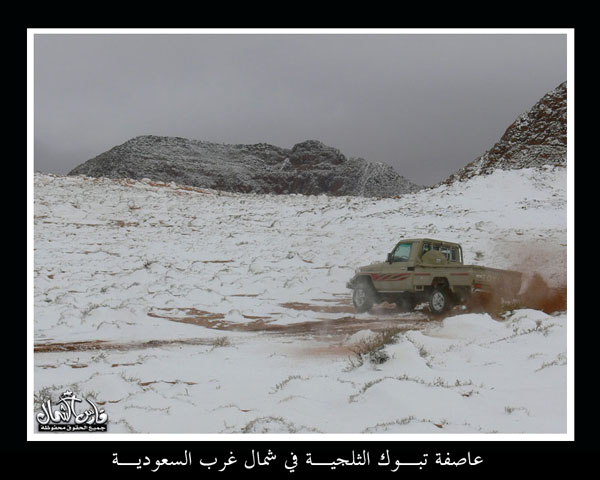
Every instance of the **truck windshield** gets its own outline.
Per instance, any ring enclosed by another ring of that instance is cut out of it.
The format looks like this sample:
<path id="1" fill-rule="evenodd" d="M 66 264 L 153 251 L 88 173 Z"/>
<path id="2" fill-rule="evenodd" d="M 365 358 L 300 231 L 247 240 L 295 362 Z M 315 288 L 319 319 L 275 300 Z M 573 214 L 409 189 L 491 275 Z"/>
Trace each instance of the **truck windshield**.
<path id="1" fill-rule="evenodd" d="M 393 261 L 398 262 L 405 262 L 409 260 L 411 251 L 412 243 L 399 243 L 395 249 L 392 256 Z"/>

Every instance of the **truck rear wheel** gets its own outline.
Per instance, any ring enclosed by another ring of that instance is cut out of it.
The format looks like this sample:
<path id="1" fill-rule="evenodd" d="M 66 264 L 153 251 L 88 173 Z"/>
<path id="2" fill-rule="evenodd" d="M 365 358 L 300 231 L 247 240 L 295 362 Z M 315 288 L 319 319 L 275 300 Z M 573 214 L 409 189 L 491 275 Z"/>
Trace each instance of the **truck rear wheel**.
<path id="1" fill-rule="evenodd" d="M 432 290 L 429 299 L 429 303 L 430 311 L 434 314 L 441 314 L 445 312 L 451 308 L 452 298 L 449 291 L 445 288 L 438 287 Z"/>
<path id="2" fill-rule="evenodd" d="M 372 307 L 375 301 L 376 294 L 372 286 L 368 283 L 363 281 L 357 284 L 354 289 L 352 299 L 356 310 L 360 313 L 369 311 Z"/>

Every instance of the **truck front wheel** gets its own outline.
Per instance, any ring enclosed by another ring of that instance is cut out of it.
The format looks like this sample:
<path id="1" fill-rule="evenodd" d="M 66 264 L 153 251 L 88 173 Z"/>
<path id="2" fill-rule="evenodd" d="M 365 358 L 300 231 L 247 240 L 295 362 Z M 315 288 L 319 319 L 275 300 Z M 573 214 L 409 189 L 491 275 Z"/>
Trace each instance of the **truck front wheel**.
<path id="1" fill-rule="evenodd" d="M 371 309 L 375 301 L 375 292 L 372 286 L 367 283 L 363 281 L 357 284 L 354 289 L 352 298 L 355 308 L 359 313 L 366 312 Z"/>
<path id="2" fill-rule="evenodd" d="M 429 302 L 429 306 L 432 313 L 437 314 L 441 314 L 445 312 L 450 309 L 451 305 L 451 296 L 447 289 L 438 287 L 432 290 L 430 295 Z"/>

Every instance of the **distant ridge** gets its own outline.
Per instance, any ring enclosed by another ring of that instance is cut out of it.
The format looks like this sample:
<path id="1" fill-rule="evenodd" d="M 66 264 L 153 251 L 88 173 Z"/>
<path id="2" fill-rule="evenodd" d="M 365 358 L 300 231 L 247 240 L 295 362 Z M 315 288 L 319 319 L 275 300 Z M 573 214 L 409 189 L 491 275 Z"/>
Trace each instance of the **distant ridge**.
<path id="1" fill-rule="evenodd" d="M 389 197 L 417 191 L 422 188 L 398 174 L 391 166 L 380 163 L 372 163 L 360 158 L 347 158 L 338 150 L 315 140 L 301 142 L 288 149 L 264 143 L 249 145 L 220 144 L 176 137 L 150 136 L 136 137 L 89 160 L 72 170 L 68 175 L 84 175 L 94 177 L 148 179 L 227 191 L 251 193 L 348 195 L 374 197 Z"/>

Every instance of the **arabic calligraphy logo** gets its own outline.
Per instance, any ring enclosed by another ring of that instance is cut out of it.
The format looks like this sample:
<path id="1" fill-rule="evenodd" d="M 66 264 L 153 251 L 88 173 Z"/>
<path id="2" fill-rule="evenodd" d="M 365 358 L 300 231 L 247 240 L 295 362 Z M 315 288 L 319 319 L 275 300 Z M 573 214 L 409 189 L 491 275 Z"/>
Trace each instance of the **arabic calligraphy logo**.
<path id="1" fill-rule="evenodd" d="M 85 431 L 90 432 L 107 431 L 107 424 L 108 416 L 103 408 L 99 408 L 92 400 L 86 398 L 85 400 L 91 407 L 78 414 L 77 404 L 82 403 L 82 398 L 80 398 L 70 390 L 67 390 L 60 395 L 57 405 L 53 405 L 50 399 L 46 400 L 41 406 L 42 411 L 38 413 L 36 417 L 38 422 L 38 431 L 61 431 L 70 432 Z"/>

